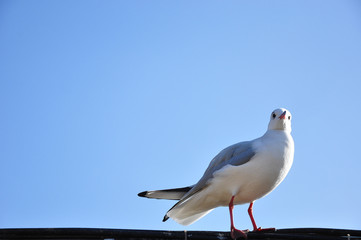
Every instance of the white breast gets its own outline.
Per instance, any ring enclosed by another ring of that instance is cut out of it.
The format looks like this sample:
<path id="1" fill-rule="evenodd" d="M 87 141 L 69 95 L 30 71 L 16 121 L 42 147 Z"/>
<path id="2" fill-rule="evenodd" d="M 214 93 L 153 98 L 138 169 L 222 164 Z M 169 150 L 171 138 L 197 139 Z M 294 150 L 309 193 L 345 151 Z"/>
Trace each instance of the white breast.
<path id="1" fill-rule="evenodd" d="M 268 194 L 280 184 L 290 170 L 293 161 L 294 149 L 294 145 L 292 137 L 290 134 L 283 131 L 276 131 L 272 130 L 266 132 L 266 134 L 260 138 L 255 140 L 253 146 L 256 151 L 256 153 L 252 160 L 240 166 L 233 166 L 229 165 L 215 173 L 209 190 L 218 189 L 219 205 L 228 205 L 231 196 L 235 194 L 235 204 L 241 204 L 250 202 L 260 198 Z"/>

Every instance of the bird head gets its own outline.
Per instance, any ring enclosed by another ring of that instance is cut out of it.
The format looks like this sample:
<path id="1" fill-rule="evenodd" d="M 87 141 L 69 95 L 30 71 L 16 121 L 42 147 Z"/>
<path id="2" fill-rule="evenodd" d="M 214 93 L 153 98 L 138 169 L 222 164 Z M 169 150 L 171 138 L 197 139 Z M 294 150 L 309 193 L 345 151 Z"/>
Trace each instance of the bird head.
<path id="1" fill-rule="evenodd" d="M 291 132 L 291 122 L 292 116 L 290 112 L 286 109 L 282 108 L 277 108 L 279 109 L 276 109 L 271 113 L 270 120 L 268 127 L 268 130 L 281 130 Z"/>

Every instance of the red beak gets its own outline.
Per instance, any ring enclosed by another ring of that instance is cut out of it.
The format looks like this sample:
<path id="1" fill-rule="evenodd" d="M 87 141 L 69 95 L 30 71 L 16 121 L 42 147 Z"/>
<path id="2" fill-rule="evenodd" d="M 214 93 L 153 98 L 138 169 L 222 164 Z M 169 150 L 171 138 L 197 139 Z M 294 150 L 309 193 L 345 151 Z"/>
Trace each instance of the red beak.
<path id="1" fill-rule="evenodd" d="M 285 119 L 286 111 L 284 111 L 279 117 L 279 119 Z"/>

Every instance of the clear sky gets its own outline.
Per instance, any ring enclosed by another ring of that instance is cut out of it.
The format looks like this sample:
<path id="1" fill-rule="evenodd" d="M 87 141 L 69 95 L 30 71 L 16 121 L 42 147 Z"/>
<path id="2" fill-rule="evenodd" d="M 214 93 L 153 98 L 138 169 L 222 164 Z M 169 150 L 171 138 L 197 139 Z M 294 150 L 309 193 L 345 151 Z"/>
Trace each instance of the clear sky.
<path id="1" fill-rule="evenodd" d="M 3 1 L 0 7 L 0 228 L 51 227 L 91 227 L 137 229 L 194 230 L 229 230 L 228 208 L 219 208 L 192 225 L 185 227 L 172 221 L 162 222 L 163 215 L 176 202 L 139 198 L 136 193 L 146 190 L 188 186 L 195 183 L 202 175 L 210 160 L 222 149 L 234 143 L 260 137 L 266 130 L 270 114 L 276 107 L 286 107 L 293 115 L 293 135 L 295 142 L 294 165 L 283 183 L 269 195 L 255 202 L 254 213 L 258 226 L 279 228 L 322 227 L 361 229 L 361 158 L 360 154 L 361 114 L 361 1 L 156 1 Z M 251 228 L 245 205 L 235 207 L 235 223 L 241 229 Z"/>

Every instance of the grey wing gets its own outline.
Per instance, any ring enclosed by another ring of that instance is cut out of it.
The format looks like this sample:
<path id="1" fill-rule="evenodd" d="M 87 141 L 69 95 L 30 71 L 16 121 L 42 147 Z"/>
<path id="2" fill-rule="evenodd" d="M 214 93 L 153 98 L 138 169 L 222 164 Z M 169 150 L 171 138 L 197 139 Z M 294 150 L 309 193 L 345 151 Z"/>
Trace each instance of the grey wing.
<path id="1" fill-rule="evenodd" d="M 201 179 L 197 183 L 194 187 L 181 198 L 179 202 L 172 207 L 169 211 L 173 209 L 176 206 L 180 204 L 185 201 L 193 195 L 200 191 L 207 186 L 209 180 L 213 178 L 213 173 L 227 165 L 231 165 L 236 166 L 242 165 L 250 161 L 255 154 L 255 151 L 252 146 L 252 140 L 247 142 L 241 142 L 230 146 L 224 149 L 218 154 L 213 158 Z"/>
<path id="2" fill-rule="evenodd" d="M 246 142 L 241 142 L 230 146 L 224 149 L 218 154 L 214 157 L 202 177 L 194 187 L 185 195 L 184 195 L 182 199 L 186 198 L 190 196 L 204 188 L 209 180 L 213 177 L 213 173 L 227 165 L 239 166 L 244 164 L 251 160 L 251 158 L 255 155 L 255 151 L 252 146 L 252 141 L 248 141 Z"/>
<path id="3" fill-rule="evenodd" d="M 246 142 L 241 142 L 230 146 L 224 149 L 218 154 L 214 157 L 206 170 L 204 174 L 204 176 L 208 174 L 212 174 L 216 171 L 228 164 L 232 165 L 237 166 L 241 165 L 247 162 L 254 156 L 255 152 L 252 146 L 253 141 L 248 141 Z"/>

